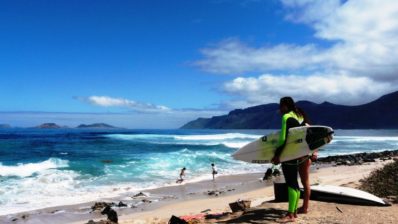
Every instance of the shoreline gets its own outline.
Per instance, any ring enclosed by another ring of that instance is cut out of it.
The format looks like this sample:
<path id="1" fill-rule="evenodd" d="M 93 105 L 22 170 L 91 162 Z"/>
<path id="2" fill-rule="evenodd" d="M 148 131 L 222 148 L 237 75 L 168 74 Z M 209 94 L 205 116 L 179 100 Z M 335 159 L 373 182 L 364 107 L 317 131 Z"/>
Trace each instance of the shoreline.
<path id="1" fill-rule="evenodd" d="M 229 175 L 217 177 L 216 181 L 207 180 L 182 184 L 177 186 L 170 186 L 157 188 L 143 191 L 149 196 L 132 197 L 139 192 L 133 192 L 125 193 L 119 197 L 107 198 L 85 203 L 52 207 L 48 208 L 19 213 L 0 216 L 0 223 L 86 223 L 90 220 L 105 220 L 106 216 L 100 215 L 100 210 L 92 212 L 91 206 L 96 202 L 112 202 L 117 204 L 121 201 L 129 206 L 127 207 L 114 207 L 119 216 L 119 223 L 162 223 L 173 215 L 180 215 L 198 214 L 202 211 L 209 209 L 212 213 L 217 212 L 224 212 L 229 210 L 228 204 L 239 199 L 248 199 L 252 200 L 252 207 L 273 199 L 273 181 L 278 181 L 283 180 L 283 175 L 270 181 L 262 181 L 263 173 L 249 173 L 247 174 Z M 398 155 L 398 149 L 393 151 L 374 153 L 366 153 L 338 156 L 333 160 L 328 157 L 321 158 L 311 166 L 311 184 L 319 183 L 355 187 L 359 185 L 359 180 L 363 178 L 375 169 L 381 167 L 393 158 Z M 367 157 L 378 158 L 373 161 L 368 162 L 358 159 Z M 131 208 L 131 205 L 136 202 L 141 202 L 137 207 Z M 356 163 L 350 162 L 346 165 L 340 161 L 352 161 L 359 161 Z"/>

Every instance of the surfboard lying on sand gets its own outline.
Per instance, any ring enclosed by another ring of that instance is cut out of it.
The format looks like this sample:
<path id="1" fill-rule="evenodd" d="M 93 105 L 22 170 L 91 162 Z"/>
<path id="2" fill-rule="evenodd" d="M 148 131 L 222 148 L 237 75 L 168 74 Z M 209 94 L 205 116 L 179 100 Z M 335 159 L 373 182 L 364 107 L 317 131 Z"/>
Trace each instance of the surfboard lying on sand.
<path id="1" fill-rule="evenodd" d="M 280 161 L 283 162 L 309 155 L 316 149 L 318 149 L 332 140 L 334 131 L 331 127 L 323 126 L 299 126 L 301 127 L 290 128 L 288 134 L 286 145 L 280 156 Z M 244 146 L 235 152 L 232 156 L 235 159 L 252 163 L 269 163 L 273 157 L 276 149 L 279 145 L 279 131 L 265 136 L 264 136 L 255 141 Z"/>
<path id="2" fill-rule="evenodd" d="M 338 202 L 357 204 L 366 205 L 379 205 L 388 206 L 389 204 L 385 202 L 380 198 L 374 195 L 367 192 L 352 188 L 346 187 L 337 186 L 329 185 L 311 185 L 311 199 Z"/>

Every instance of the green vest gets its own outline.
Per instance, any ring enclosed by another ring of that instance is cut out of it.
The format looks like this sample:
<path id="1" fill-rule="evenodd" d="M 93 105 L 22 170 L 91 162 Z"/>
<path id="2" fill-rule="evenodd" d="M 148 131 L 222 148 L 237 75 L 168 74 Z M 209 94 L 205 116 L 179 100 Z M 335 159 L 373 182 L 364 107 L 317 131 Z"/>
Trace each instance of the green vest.
<path id="1" fill-rule="evenodd" d="M 291 111 L 290 112 L 283 115 L 282 120 L 282 124 L 279 139 L 279 145 L 281 145 L 285 142 L 286 134 L 286 132 L 289 130 L 286 130 L 286 123 L 289 118 L 293 118 L 297 120 L 300 124 L 304 121 L 304 118 L 300 116 L 298 116 L 295 112 Z"/>

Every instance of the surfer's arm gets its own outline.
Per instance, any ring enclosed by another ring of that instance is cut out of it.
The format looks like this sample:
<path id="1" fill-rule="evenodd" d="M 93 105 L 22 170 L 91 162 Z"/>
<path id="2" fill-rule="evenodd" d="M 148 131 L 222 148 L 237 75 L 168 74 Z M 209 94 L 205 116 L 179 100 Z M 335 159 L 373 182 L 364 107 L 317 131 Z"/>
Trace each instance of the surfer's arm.
<path id="1" fill-rule="evenodd" d="M 282 126 L 280 134 L 279 143 L 280 144 L 278 148 L 277 148 L 275 152 L 274 157 L 279 157 L 281 154 L 286 144 L 287 137 L 288 135 L 288 131 L 291 127 L 295 127 L 299 125 L 296 124 L 298 123 L 297 120 L 291 117 L 289 117 L 286 115 L 285 114 L 282 118 Z"/>

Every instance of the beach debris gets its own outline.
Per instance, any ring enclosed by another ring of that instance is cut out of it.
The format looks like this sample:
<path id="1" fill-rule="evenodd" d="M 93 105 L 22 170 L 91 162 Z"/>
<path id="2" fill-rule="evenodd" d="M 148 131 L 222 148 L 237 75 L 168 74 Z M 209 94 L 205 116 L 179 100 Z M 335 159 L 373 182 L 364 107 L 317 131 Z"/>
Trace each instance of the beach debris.
<path id="1" fill-rule="evenodd" d="M 107 219 L 112 222 L 114 223 L 118 223 L 118 217 L 117 212 L 110 207 L 111 206 L 106 206 L 102 212 L 100 213 L 103 215 L 107 215 Z"/>
<path id="2" fill-rule="evenodd" d="M 230 203 L 229 205 L 232 211 L 233 212 L 244 211 L 249 208 L 250 208 L 251 202 L 250 200 L 240 200 L 240 199 L 235 202 Z"/>
<path id="3" fill-rule="evenodd" d="M 336 206 L 336 208 L 340 213 L 344 213 L 343 212 L 340 208 Z"/>
<path id="4" fill-rule="evenodd" d="M 224 212 L 222 213 L 209 214 L 205 215 L 205 219 L 222 219 L 226 218 L 230 215 L 232 214 L 229 212 Z"/>
<path id="5" fill-rule="evenodd" d="M 279 169 L 274 167 L 275 168 L 268 168 L 264 175 L 263 179 L 262 179 L 263 181 L 268 180 L 269 180 L 273 177 L 272 176 L 276 177 L 281 175 L 281 173 Z"/>
<path id="6" fill-rule="evenodd" d="M 85 224 L 116 224 L 113 222 L 108 220 L 104 220 L 96 221 L 90 220 Z"/>
<path id="7" fill-rule="evenodd" d="M 272 174 L 274 177 L 282 175 L 281 174 L 281 173 L 279 169 L 274 169 Z"/>
<path id="8" fill-rule="evenodd" d="M 272 172 L 273 174 L 272 168 L 268 168 L 264 175 L 263 180 L 267 180 L 271 178 L 272 176 Z"/>
<path id="9" fill-rule="evenodd" d="M 197 214 L 195 215 L 190 215 L 180 216 L 179 218 L 189 223 L 201 223 L 199 222 L 205 218 L 205 214 Z"/>
<path id="10" fill-rule="evenodd" d="M 127 207 L 127 204 L 126 204 L 121 201 L 120 201 L 118 205 L 116 206 L 121 207 Z"/>
<path id="11" fill-rule="evenodd" d="M 112 202 L 113 203 L 101 202 L 97 202 L 91 207 L 92 211 L 101 210 L 107 207 L 108 206 L 115 206 L 116 204 Z"/>
<path id="12" fill-rule="evenodd" d="M 140 200 L 144 203 L 152 203 L 152 201 L 147 199 Z"/>
<path id="13" fill-rule="evenodd" d="M 189 223 L 184 220 L 176 216 L 172 215 L 169 221 L 168 220 L 168 224 L 187 224 Z"/>
<path id="14" fill-rule="evenodd" d="M 212 210 L 210 209 L 206 209 L 200 212 L 202 213 L 206 213 Z"/>
<path id="15" fill-rule="evenodd" d="M 224 193 L 224 191 L 212 190 L 213 191 L 209 191 L 206 193 L 210 196 L 215 195 L 213 196 L 217 196 L 223 193 Z"/>

